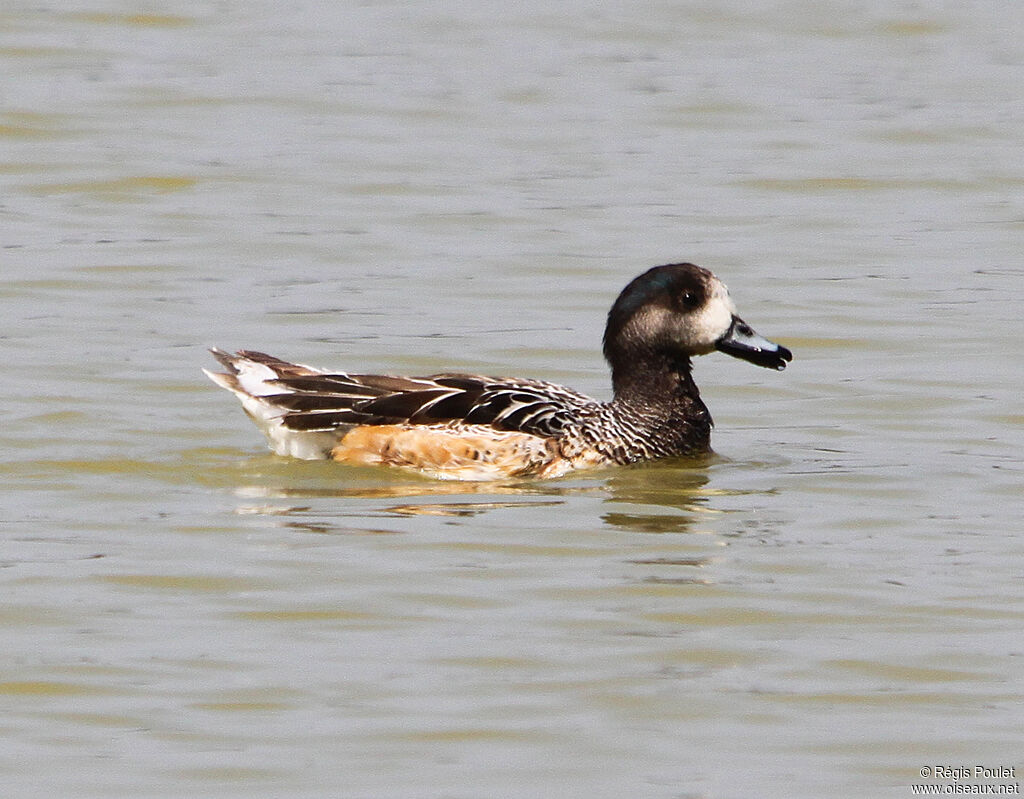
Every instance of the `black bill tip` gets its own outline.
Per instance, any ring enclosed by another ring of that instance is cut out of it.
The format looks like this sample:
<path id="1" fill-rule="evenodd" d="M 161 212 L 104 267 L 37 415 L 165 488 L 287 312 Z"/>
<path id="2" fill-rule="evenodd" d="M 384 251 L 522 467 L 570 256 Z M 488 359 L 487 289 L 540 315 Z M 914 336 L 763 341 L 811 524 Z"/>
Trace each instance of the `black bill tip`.
<path id="1" fill-rule="evenodd" d="M 790 350 L 759 335 L 739 317 L 734 317 L 731 326 L 724 336 L 716 344 L 716 348 L 725 353 L 766 368 L 771 368 L 780 371 L 784 370 L 793 357 Z"/>

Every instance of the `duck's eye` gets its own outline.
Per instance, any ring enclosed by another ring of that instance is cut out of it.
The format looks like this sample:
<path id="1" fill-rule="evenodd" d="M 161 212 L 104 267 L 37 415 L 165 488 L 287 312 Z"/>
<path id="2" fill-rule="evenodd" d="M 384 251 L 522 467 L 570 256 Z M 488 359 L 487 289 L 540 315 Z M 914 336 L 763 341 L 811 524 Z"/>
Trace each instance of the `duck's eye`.
<path id="1" fill-rule="evenodd" d="M 681 296 L 681 301 L 684 308 L 689 309 L 695 308 L 699 303 L 699 299 L 695 292 L 691 291 L 685 291 Z"/>

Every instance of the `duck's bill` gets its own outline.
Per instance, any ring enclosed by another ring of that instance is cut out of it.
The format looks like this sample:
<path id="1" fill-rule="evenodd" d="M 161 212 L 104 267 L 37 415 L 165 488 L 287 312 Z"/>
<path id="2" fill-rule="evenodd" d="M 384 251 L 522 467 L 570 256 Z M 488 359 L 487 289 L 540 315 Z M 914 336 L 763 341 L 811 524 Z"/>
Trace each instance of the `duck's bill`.
<path id="1" fill-rule="evenodd" d="M 739 317 L 734 316 L 730 328 L 716 344 L 716 348 L 725 353 L 763 367 L 784 370 L 788 361 L 792 361 L 792 354 L 789 349 L 768 340 L 758 334 Z"/>

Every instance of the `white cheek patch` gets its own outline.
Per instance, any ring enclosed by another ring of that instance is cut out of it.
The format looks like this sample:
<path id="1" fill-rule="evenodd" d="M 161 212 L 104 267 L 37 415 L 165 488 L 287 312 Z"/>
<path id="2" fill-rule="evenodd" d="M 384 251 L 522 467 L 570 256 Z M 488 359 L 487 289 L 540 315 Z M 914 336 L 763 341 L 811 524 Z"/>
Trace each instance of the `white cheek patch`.
<path id="1" fill-rule="evenodd" d="M 724 284 L 716 279 L 711 285 L 711 290 L 703 307 L 692 315 L 682 320 L 681 338 L 695 354 L 705 354 L 714 350 L 716 342 L 730 329 L 735 311 L 735 307 Z"/>
<path id="2" fill-rule="evenodd" d="M 637 312 L 626 326 L 623 335 L 628 339 L 653 343 L 670 342 L 688 355 L 702 355 L 714 351 L 717 343 L 730 329 L 735 313 L 735 307 L 724 284 L 713 277 L 708 286 L 707 299 L 702 307 L 686 314 L 675 313 L 663 306 L 646 307 Z"/>
<path id="3" fill-rule="evenodd" d="M 622 337 L 645 342 L 654 342 L 664 338 L 664 331 L 671 329 L 673 316 L 668 309 L 661 307 L 646 307 L 635 313 L 626 326 Z"/>

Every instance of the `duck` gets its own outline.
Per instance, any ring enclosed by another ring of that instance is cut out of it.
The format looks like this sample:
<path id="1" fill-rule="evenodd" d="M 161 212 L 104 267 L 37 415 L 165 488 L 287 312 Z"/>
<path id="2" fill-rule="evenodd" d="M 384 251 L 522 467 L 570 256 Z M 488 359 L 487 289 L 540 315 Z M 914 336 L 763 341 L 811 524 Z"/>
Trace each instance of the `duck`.
<path id="1" fill-rule="evenodd" d="M 450 372 L 417 377 L 330 371 L 279 359 L 258 351 L 210 349 L 226 372 L 203 371 L 216 384 L 234 394 L 278 455 L 304 459 L 329 459 L 349 465 L 400 467 L 436 479 L 473 481 L 557 478 L 585 468 L 626 465 L 675 457 L 695 457 L 709 454 L 713 420 L 692 377 L 692 358 L 718 351 L 766 368 L 782 371 L 793 358 L 790 350 L 759 335 L 738 315 L 726 285 L 709 270 L 691 263 L 675 263 L 652 267 L 629 282 L 611 306 L 603 338 L 603 354 L 611 369 L 612 399 L 604 402 L 548 381 Z"/>

